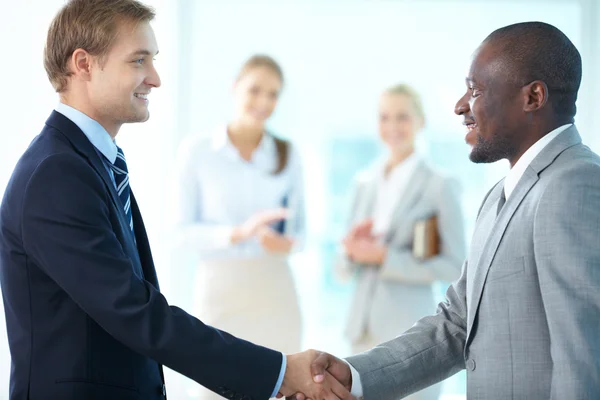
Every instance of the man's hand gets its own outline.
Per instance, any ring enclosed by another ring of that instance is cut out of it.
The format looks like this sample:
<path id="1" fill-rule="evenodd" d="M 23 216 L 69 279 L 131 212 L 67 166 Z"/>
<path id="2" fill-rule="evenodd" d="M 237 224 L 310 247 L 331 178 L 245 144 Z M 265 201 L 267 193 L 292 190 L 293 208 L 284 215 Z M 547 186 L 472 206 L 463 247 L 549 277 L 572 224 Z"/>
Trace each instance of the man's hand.
<path id="1" fill-rule="evenodd" d="M 263 226 L 258 230 L 257 235 L 262 248 L 269 253 L 281 254 L 285 254 L 290 252 L 294 244 L 293 240 L 280 234 L 267 226 Z"/>
<path id="2" fill-rule="evenodd" d="M 350 368 L 344 361 L 334 356 L 327 353 L 317 351 L 315 352 L 315 357 L 310 366 L 313 381 L 316 383 L 321 383 L 325 381 L 330 377 L 334 378 L 340 384 L 349 392 L 350 392 L 352 385 L 352 376 Z M 288 396 L 286 400 L 297 400 L 316 399 L 308 395 L 307 397 L 306 393 L 301 392 L 296 394 L 293 396 Z M 355 398 L 350 395 L 350 398 L 354 399 Z"/>
<path id="3" fill-rule="evenodd" d="M 352 376 L 350 368 L 346 362 L 330 354 L 323 352 L 317 352 L 317 356 L 311 364 L 310 368 L 313 376 L 313 380 L 317 383 L 323 381 L 326 371 L 330 374 L 350 392 L 352 385 Z"/>
<path id="4" fill-rule="evenodd" d="M 345 384 L 338 381 L 334 373 L 344 377 L 346 374 L 336 361 L 344 362 L 330 355 L 313 350 L 309 350 L 304 352 L 290 355 L 287 356 L 287 365 L 282 385 L 280 389 L 280 395 L 290 398 L 295 395 L 299 399 L 328 400 L 352 400 L 350 392 L 351 382 L 351 375 L 349 367 L 346 366 L 350 378 L 345 380 Z M 331 357 L 333 360 L 323 356 L 324 355 Z M 329 366 L 333 371 L 326 370 Z"/>

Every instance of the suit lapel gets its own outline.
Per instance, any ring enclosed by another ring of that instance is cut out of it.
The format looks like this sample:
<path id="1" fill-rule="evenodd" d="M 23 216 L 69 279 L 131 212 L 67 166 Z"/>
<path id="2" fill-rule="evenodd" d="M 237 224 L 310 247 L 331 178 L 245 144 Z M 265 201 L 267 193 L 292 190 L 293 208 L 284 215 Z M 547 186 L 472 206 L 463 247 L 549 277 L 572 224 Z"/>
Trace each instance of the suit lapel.
<path id="1" fill-rule="evenodd" d="M 124 235 L 125 245 L 129 252 L 136 270 L 143 270 L 144 278 L 150 282 L 158 289 L 158 283 L 146 233 L 139 209 L 131 192 L 132 210 L 137 246 L 130 232 L 129 222 L 126 216 L 124 209 L 113 182 L 100 156 L 92 144 L 78 126 L 69 119 L 54 110 L 46 122 L 46 124 L 61 132 L 71 143 L 78 153 L 87 158 L 93 168 L 100 176 L 104 182 L 113 203 L 117 210 L 123 230 L 128 234 Z"/>
<path id="2" fill-rule="evenodd" d="M 497 205 L 503 185 L 499 185 L 497 189 L 491 194 L 482 210 L 484 214 L 481 221 L 477 222 L 476 233 L 480 225 L 486 226 L 491 223 L 492 225 L 486 240 L 478 254 L 471 254 L 469 261 L 475 267 L 472 279 L 468 279 L 467 290 L 468 328 L 469 334 L 468 341 L 471 334 L 471 329 L 477 313 L 488 272 L 496 254 L 504 234 L 516 211 L 529 192 L 539 179 L 539 174 L 550 165 L 566 149 L 580 143 L 581 139 L 576 128 L 572 126 L 560 134 L 546 146 L 538 156 L 532 161 L 498 215 L 494 222 L 490 221 L 490 213 L 495 214 Z M 485 227 L 482 233 L 486 233 Z M 474 243 L 479 239 L 475 238 Z"/>
<path id="3" fill-rule="evenodd" d="M 486 207 L 487 211 L 481 223 L 485 226 L 491 222 L 493 225 L 486 240 L 480 255 L 479 260 L 474 263 L 476 266 L 471 283 L 468 287 L 467 307 L 468 311 L 468 327 L 471 327 L 477 312 L 484 284 L 489 270 L 505 231 L 515 212 L 529 191 L 538 180 L 538 175 L 530 168 L 528 168 L 515 189 L 501 210 L 494 222 L 489 221 L 495 216 L 497 206 L 503 186 L 499 185 L 498 190 L 495 191 L 494 196 L 489 199 L 493 201 L 491 207 Z"/>
<path id="4" fill-rule="evenodd" d="M 65 116 L 55 111 L 54 110 L 46 122 L 46 125 L 50 126 L 63 133 L 72 144 L 77 152 L 87 158 L 90 163 L 103 180 L 110 194 L 111 199 L 116 207 L 120 212 L 121 220 L 127 221 L 125 213 L 119 197 L 114 186 L 114 184 L 106 169 L 100 156 L 92 144 L 78 126 Z"/>
<path id="5" fill-rule="evenodd" d="M 144 223 L 136 200 L 131 190 L 131 197 L 132 215 L 134 223 L 134 229 L 137 245 L 139 259 L 143 270 L 145 280 L 151 283 L 158 291 L 159 289 L 158 280 L 146 231 Z"/>
<path id="6" fill-rule="evenodd" d="M 407 223 L 405 218 L 406 214 L 418 199 L 423 192 L 425 186 L 429 179 L 429 172 L 425 165 L 423 160 L 419 160 L 414 170 L 405 187 L 404 193 L 398 199 L 393 212 L 389 226 L 394 229 L 388 229 L 385 238 L 385 243 L 390 243 L 397 231 L 398 232 L 403 232 L 404 230 L 401 225 Z"/>

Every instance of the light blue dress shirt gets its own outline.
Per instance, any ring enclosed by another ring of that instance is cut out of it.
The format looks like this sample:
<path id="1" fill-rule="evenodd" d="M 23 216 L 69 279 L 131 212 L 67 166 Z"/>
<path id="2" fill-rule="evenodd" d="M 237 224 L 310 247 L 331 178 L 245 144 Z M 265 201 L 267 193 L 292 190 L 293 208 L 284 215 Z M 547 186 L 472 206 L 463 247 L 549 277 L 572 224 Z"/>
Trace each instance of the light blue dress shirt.
<path id="1" fill-rule="evenodd" d="M 80 111 L 62 103 L 59 103 L 55 110 L 66 117 L 78 126 L 84 134 L 93 145 L 102 160 L 104 165 L 116 187 L 114 176 L 111 166 L 115 162 L 117 155 L 117 145 L 107 131 L 99 123 Z"/>
<path id="2" fill-rule="evenodd" d="M 116 188 L 114 176 L 111 166 L 115 162 L 117 155 L 117 145 L 110 135 L 99 123 L 83 113 L 63 103 L 59 103 L 55 110 L 66 117 L 78 126 L 84 134 L 93 145 L 98 153 Z M 278 380 L 271 397 L 275 397 L 281 388 L 287 364 L 287 357 L 282 353 L 282 364 Z"/>

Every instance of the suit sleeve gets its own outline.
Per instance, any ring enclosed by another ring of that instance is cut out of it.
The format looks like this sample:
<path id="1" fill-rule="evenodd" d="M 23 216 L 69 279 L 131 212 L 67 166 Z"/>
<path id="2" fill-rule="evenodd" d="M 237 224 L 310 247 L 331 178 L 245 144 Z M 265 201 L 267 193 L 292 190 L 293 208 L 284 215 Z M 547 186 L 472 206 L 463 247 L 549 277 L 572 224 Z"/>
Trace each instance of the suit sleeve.
<path id="1" fill-rule="evenodd" d="M 27 255 L 53 280 L 98 324 L 116 339 L 132 349 L 187 376 L 214 391 L 232 390 L 259 399 L 269 397 L 277 381 L 282 363 L 282 355 L 277 352 L 258 346 L 206 325 L 177 307 L 169 305 L 163 295 L 149 283 L 138 278 L 133 272 L 132 264 L 114 233 L 110 222 L 108 205 L 111 200 L 103 182 L 96 172 L 80 156 L 59 154 L 49 157 L 41 163 L 32 175 L 25 190 L 22 222 L 23 241 Z"/>
<path id="2" fill-rule="evenodd" d="M 422 318 L 413 327 L 393 340 L 381 344 L 367 352 L 347 358 L 348 362 L 358 371 L 365 399 L 393 400 L 404 397 L 443 380 L 464 368 L 463 354 L 467 332 L 466 283 L 467 265 L 465 261 L 462 271 L 461 277 L 448 288 L 446 295 L 446 301 L 439 304 L 436 314 Z"/>
<path id="3" fill-rule="evenodd" d="M 600 341 L 598 337 L 600 329 L 600 168 L 596 164 L 566 171 L 548 185 L 539 202 L 534 224 L 534 247 L 541 292 L 550 335 L 550 349 L 553 362 L 550 399 L 581 398 L 593 398 L 597 396 L 600 385 Z"/>
<path id="4" fill-rule="evenodd" d="M 436 280 L 451 282 L 457 279 L 460 274 L 460 267 L 465 257 L 465 246 L 463 215 L 460 200 L 460 184 L 453 179 L 446 178 L 441 180 L 434 194 L 437 200 L 438 222 L 438 227 L 441 243 L 440 254 L 429 259 L 422 261 L 414 258 L 411 249 L 388 247 L 387 256 L 381 269 L 381 278 L 388 280 L 412 284 L 429 284 Z"/>

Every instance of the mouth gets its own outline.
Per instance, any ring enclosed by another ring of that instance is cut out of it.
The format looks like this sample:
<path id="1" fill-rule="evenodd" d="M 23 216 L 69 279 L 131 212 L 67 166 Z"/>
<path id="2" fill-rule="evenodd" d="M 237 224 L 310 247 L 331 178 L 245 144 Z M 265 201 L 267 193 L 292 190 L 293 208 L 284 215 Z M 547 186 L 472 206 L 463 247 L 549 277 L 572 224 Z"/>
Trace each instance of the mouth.
<path id="1" fill-rule="evenodd" d="M 267 112 L 263 112 L 256 110 L 251 110 L 250 113 L 255 119 L 263 120 L 267 118 L 268 117 L 268 113 Z"/>
<path id="2" fill-rule="evenodd" d="M 148 101 L 148 97 L 149 93 L 134 93 L 134 97 L 135 97 L 145 103 L 149 102 Z"/>
<path id="3" fill-rule="evenodd" d="M 385 135 L 387 139 L 391 141 L 392 142 L 402 142 L 404 141 L 406 136 L 404 133 L 398 132 L 390 132 Z"/>
<path id="4" fill-rule="evenodd" d="M 470 119 L 465 121 L 464 120 L 463 125 L 465 125 L 467 129 L 467 133 L 465 137 L 465 141 L 469 144 L 473 145 L 476 141 L 476 136 L 475 131 L 477 127 L 477 123 L 474 120 Z"/>

